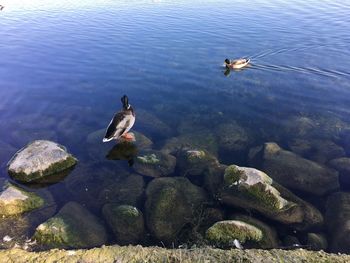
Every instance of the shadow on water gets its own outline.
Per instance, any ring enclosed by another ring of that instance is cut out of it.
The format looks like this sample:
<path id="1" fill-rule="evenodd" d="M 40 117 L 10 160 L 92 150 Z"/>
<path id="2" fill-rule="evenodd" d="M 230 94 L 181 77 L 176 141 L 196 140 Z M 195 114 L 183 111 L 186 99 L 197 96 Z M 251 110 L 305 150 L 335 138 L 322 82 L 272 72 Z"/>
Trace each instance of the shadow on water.
<path id="1" fill-rule="evenodd" d="M 132 166 L 134 162 L 134 158 L 136 157 L 138 153 L 138 149 L 136 145 L 134 143 L 128 142 L 120 142 L 111 148 L 107 155 L 106 154 L 106 159 L 111 160 L 125 160 L 127 161 L 129 166 Z"/>

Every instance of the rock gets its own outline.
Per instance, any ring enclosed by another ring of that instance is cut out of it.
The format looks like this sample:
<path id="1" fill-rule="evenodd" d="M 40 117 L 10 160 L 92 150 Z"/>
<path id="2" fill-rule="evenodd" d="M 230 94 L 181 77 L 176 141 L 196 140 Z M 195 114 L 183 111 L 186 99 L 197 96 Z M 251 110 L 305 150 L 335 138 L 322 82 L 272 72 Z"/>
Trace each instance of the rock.
<path id="1" fill-rule="evenodd" d="M 158 151 L 150 150 L 141 152 L 139 156 L 136 157 L 133 167 L 135 171 L 143 175 L 153 177 L 160 177 L 167 176 L 173 173 L 175 168 L 176 163 L 176 159 L 174 156 Z"/>
<path id="2" fill-rule="evenodd" d="M 175 240 L 178 233 L 186 224 L 195 221 L 195 215 L 207 199 L 205 191 L 201 188 L 194 185 L 186 178 L 180 177 L 165 177 L 153 179 L 148 185 L 146 191 L 146 197 L 145 210 L 147 226 L 152 235 L 159 240 L 168 244 Z"/>
<path id="3" fill-rule="evenodd" d="M 241 214 L 234 214 L 229 217 L 229 219 L 233 220 L 237 220 L 254 226 L 262 231 L 262 238 L 258 243 L 259 248 L 263 248 L 265 249 L 272 248 L 276 248 L 279 246 L 279 242 L 276 230 L 270 226 L 261 221 L 250 216 L 248 216 Z"/>
<path id="4" fill-rule="evenodd" d="M 52 177 L 72 167 L 77 163 L 77 159 L 67 152 L 64 147 L 51 141 L 38 140 L 29 144 L 16 153 L 9 162 L 8 167 L 8 172 L 12 178 L 25 183 L 36 181 L 45 177 Z"/>
<path id="5" fill-rule="evenodd" d="M 224 186 L 221 190 L 219 196 L 219 200 L 224 204 L 247 209 L 253 209 L 260 212 L 267 217 L 285 224 L 290 224 L 299 229 L 304 229 L 313 226 L 318 226 L 323 224 L 323 218 L 320 212 L 310 204 L 305 202 L 275 182 L 266 174 L 256 169 L 231 165 L 226 168 L 224 176 Z"/>
<path id="6" fill-rule="evenodd" d="M 218 154 L 218 148 L 217 139 L 215 135 L 209 130 L 201 130 L 197 131 L 180 135 L 181 136 L 171 138 L 165 141 L 165 143 L 161 150 L 163 152 L 176 155 L 179 150 L 186 149 L 202 149 L 207 151 L 216 157 Z"/>
<path id="7" fill-rule="evenodd" d="M 227 165 L 219 164 L 215 165 L 213 165 L 209 166 L 207 170 L 204 173 L 204 186 L 211 194 L 214 198 L 215 199 L 217 199 L 217 197 L 223 183 L 224 174 L 225 170 L 227 167 Z"/>
<path id="8" fill-rule="evenodd" d="M 321 195 L 339 188 L 338 173 L 334 170 L 329 169 L 314 162 L 303 158 L 289 151 L 284 150 L 275 143 L 265 143 L 263 146 L 251 149 L 249 155 L 249 161 L 252 166 L 262 170 L 271 176 L 276 181 L 286 187 L 317 195 Z"/>
<path id="9" fill-rule="evenodd" d="M 247 148 L 250 142 L 247 131 L 237 123 L 235 122 L 230 122 L 219 126 L 217 131 L 219 147 L 225 151 L 232 152 L 241 152 L 246 151 Z"/>
<path id="10" fill-rule="evenodd" d="M 317 250 L 315 251 L 322 250 L 326 250 L 328 247 L 328 243 L 326 238 L 325 235 L 317 233 L 308 233 L 307 236 L 307 245 L 313 250 Z"/>
<path id="11" fill-rule="evenodd" d="M 332 194 L 328 197 L 326 205 L 326 224 L 330 238 L 330 245 L 329 249 L 333 252 L 350 253 L 350 246 L 349 248 L 350 240 L 350 193 L 342 192 L 339 192 Z"/>
<path id="12" fill-rule="evenodd" d="M 328 164 L 331 167 L 339 172 L 339 177 L 340 185 L 344 187 L 350 188 L 350 158 L 344 157 L 340 158 L 339 158 L 331 160 Z"/>
<path id="13" fill-rule="evenodd" d="M 232 246 L 235 239 L 237 239 L 242 245 L 248 241 L 255 243 L 259 243 L 263 239 L 263 235 L 262 231 L 258 228 L 250 224 L 241 221 L 235 220 L 226 220 L 217 222 L 206 231 L 206 239 L 213 245 L 221 247 L 227 247 Z"/>
<path id="14" fill-rule="evenodd" d="M 217 159 L 209 153 L 205 151 L 201 150 L 193 149 L 184 149 L 179 151 L 177 157 L 177 169 L 180 175 L 185 176 L 195 176 L 202 175 L 209 167 L 213 166 L 217 166 L 219 163 Z"/>
<path id="15" fill-rule="evenodd" d="M 121 177 L 117 180 L 111 184 L 107 185 L 98 195 L 98 199 L 102 204 L 107 203 L 111 202 L 111 203 L 120 205 L 125 204 L 133 206 L 137 206 L 141 200 L 142 196 L 143 196 L 145 183 L 143 177 L 139 175 L 132 174 L 126 177 Z"/>
<path id="16" fill-rule="evenodd" d="M 141 109 L 137 109 L 136 113 L 137 115 L 137 120 L 135 124 L 136 128 L 146 132 L 146 134 L 149 134 L 153 136 L 167 137 L 172 133 L 172 129 L 166 124 L 156 116 L 151 113 Z"/>
<path id="17" fill-rule="evenodd" d="M 19 187 L 12 184 L 8 183 L 5 187 L 0 193 L 0 216 L 5 217 L 12 216 L 16 216 L 42 207 L 45 203 L 44 199 L 38 195 L 32 192 L 29 192 Z"/>
<path id="18" fill-rule="evenodd" d="M 201 222 L 201 226 L 204 226 L 206 229 L 211 226 L 215 223 L 219 221 L 223 221 L 225 216 L 225 215 L 224 211 L 218 208 L 210 207 L 209 207 L 205 209 L 203 213 L 203 221 Z"/>
<path id="19" fill-rule="evenodd" d="M 92 214 L 86 209 L 76 202 L 69 202 L 58 212 L 59 213 L 37 227 L 33 237 L 39 244 L 49 248 L 86 248 L 100 246 L 106 243 L 107 239 L 106 231 L 103 225 L 101 224 L 96 216 Z"/>
<path id="20" fill-rule="evenodd" d="M 110 227 L 111 227 L 114 233 L 118 243 L 123 245 L 130 244 L 137 244 L 143 238 L 144 232 L 144 223 L 143 214 L 135 207 L 127 205 L 122 205 L 120 206 L 112 204 L 106 204 L 103 208 L 103 214 Z"/>
<path id="21" fill-rule="evenodd" d="M 323 164 L 330 160 L 335 158 L 344 157 L 345 153 L 344 149 L 333 142 L 329 140 L 312 140 L 296 139 L 289 142 L 289 146 L 293 152 L 306 158 L 315 161 L 315 162 Z"/>

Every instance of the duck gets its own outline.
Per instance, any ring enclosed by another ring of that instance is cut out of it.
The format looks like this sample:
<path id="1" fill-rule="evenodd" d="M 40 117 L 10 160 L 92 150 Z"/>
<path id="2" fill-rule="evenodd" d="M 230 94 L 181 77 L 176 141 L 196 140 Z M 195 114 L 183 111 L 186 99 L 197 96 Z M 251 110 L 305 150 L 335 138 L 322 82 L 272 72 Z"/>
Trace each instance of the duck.
<path id="1" fill-rule="evenodd" d="M 0 5 L 0 10 L 1 12 L 4 8 L 4 6 L 2 5 Z"/>
<path id="2" fill-rule="evenodd" d="M 226 68 L 239 69 L 240 69 L 247 66 L 249 64 L 250 60 L 251 59 L 245 58 L 242 58 L 238 59 L 230 61 L 229 59 L 225 59 L 225 64 Z"/>
<path id="3" fill-rule="evenodd" d="M 114 139 L 118 140 L 119 138 L 123 138 L 126 140 L 133 140 L 134 138 L 135 137 L 128 133 L 128 132 L 133 126 L 135 122 L 135 112 L 131 105 L 129 104 L 129 100 L 127 96 L 125 95 L 121 98 L 122 106 L 122 110 L 118 112 L 114 115 L 107 128 L 106 131 L 105 135 L 103 139 L 103 142 L 108 142 Z"/>

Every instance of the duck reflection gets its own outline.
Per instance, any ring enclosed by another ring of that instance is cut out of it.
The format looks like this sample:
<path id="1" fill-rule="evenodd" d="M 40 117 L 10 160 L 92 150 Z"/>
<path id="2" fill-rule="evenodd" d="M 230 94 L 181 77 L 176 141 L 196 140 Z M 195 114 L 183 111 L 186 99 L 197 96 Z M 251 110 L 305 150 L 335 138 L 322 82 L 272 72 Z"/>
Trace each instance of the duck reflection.
<path id="1" fill-rule="evenodd" d="M 129 166 L 132 166 L 134 162 L 134 158 L 136 157 L 138 153 L 138 149 L 136 145 L 135 144 L 131 142 L 127 142 L 123 141 L 124 142 L 120 142 L 113 146 L 113 147 L 108 153 L 105 157 L 109 160 L 127 160 Z"/>

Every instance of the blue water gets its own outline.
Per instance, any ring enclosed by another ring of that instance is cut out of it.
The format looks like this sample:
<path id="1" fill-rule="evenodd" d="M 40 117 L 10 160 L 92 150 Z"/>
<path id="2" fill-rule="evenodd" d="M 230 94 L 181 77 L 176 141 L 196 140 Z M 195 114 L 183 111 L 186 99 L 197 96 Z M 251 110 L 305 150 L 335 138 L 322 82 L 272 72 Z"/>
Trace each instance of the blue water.
<path id="1" fill-rule="evenodd" d="M 76 1 L 65 1 L 29 1 L 25 3 L 18 1 L 0 1 L 5 7 L 0 13 L 0 139 L 1 177 L 8 178 L 5 165 L 14 152 L 34 139 L 50 139 L 65 145 L 80 161 L 81 166 L 103 161 L 105 156 L 112 145 L 102 147 L 99 136 L 92 148 L 87 141 L 88 135 L 107 126 L 114 112 L 120 109 L 120 96 L 127 94 L 137 113 L 142 110 L 154 115 L 171 128 L 169 134 L 149 129 L 136 120 L 134 130 L 144 133 L 151 138 L 156 149 L 160 149 L 166 140 L 181 134 L 180 125 L 188 120 L 193 121 L 187 128 L 189 132 L 203 126 L 215 134 L 219 124 L 234 120 L 244 127 L 253 131 L 254 137 L 250 146 L 255 146 L 267 141 L 275 141 L 283 145 L 287 144 L 289 135 L 284 133 L 285 121 L 294 116 L 323 116 L 340 121 L 350 126 L 350 15 L 350 3 L 346 1 L 265 1 L 261 0 L 219 1 Z M 241 71 L 232 71 L 226 76 L 222 65 L 225 58 L 245 57 L 251 57 L 251 66 Z M 63 181 L 48 188 L 53 193 L 58 204 L 63 204 L 72 197 L 60 194 L 66 189 Z M 221 162 L 246 164 L 245 157 L 238 160 L 222 153 L 218 156 Z M 90 200 L 82 196 L 79 201 L 89 206 Z M 112 163 L 128 169 L 127 163 Z M 345 142 L 337 140 L 337 144 L 346 148 Z M 80 186 L 85 189 L 84 181 Z M 74 176 L 78 169 L 69 176 Z"/>

